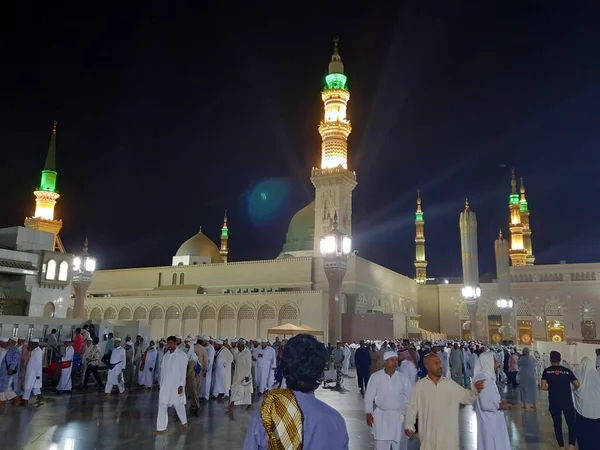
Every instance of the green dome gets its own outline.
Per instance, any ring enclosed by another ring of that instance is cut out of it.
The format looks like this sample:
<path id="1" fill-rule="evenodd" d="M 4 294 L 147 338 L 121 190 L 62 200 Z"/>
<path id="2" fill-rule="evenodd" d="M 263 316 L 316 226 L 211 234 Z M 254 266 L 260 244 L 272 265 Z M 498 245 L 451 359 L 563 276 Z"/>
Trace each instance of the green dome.
<path id="1" fill-rule="evenodd" d="M 286 253 L 298 251 L 312 251 L 314 247 L 315 206 L 315 202 L 313 201 L 297 212 L 296 212 L 291 220 L 289 225 L 285 243 L 281 252 Z"/>

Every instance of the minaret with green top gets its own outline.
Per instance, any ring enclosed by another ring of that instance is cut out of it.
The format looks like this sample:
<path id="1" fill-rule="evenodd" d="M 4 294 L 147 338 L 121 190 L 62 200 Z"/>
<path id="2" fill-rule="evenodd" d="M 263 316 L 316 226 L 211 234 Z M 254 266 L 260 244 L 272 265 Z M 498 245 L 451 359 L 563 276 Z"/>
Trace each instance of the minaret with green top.
<path id="1" fill-rule="evenodd" d="M 421 202 L 420 190 L 417 190 L 417 205 L 415 215 L 415 226 L 416 230 L 415 241 L 416 246 L 415 249 L 415 259 L 414 263 L 416 272 L 415 281 L 419 284 L 425 284 L 426 280 L 426 271 L 427 263 L 425 251 L 424 220 Z"/>
<path id="2" fill-rule="evenodd" d="M 511 170 L 511 193 L 509 196 L 509 219 L 510 241 L 510 248 L 509 253 L 512 266 L 526 266 L 526 261 L 527 251 L 524 246 L 524 242 L 523 235 L 524 227 L 521 221 L 521 207 L 519 194 L 517 191 L 517 185 L 514 167 Z"/>
<path id="3" fill-rule="evenodd" d="M 228 230 L 228 226 L 227 209 L 225 211 L 221 233 L 221 241 L 220 254 L 224 263 L 227 263 L 228 249 L 228 241 L 229 237 Z"/>
<path id="4" fill-rule="evenodd" d="M 25 227 L 51 233 L 54 235 L 54 248 L 64 252 L 64 250 L 58 234 L 62 226 L 62 220 L 55 220 L 55 208 L 57 200 L 60 196 L 56 189 L 57 174 L 56 169 L 56 142 L 57 122 L 54 121 L 50 142 L 45 164 L 41 174 L 41 179 L 39 185 L 34 192 L 36 206 L 34 215 L 25 219 Z"/>
<path id="5" fill-rule="evenodd" d="M 349 170 L 348 157 L 348 138 L 352 130 L 351 124 L 347 117 L 347 107 L 350 97 L 344 68 L 339 51 L 339 39 L 334 37 L 334 49 L 329 66 L 321 96 L 324 108 L 324 115 L 317 128 L 322 138 L 321 149 L 320 167 L 313 167 L 311 174 L 311 181 L 315 188 L 314 254 L 320 257 L 320 238 L 332 230 L 334 214 L 338 212 L 338 229 L 344 234 L 352 236 L 352 191 L 357 185 L 355 172 Z"/>
<path id="6" fill-rule="evenodd" d="M 530 213 L 525 193 L 525 189 L 523 179 L 521 176 L 520 181 L 520 201 L 519 199 L 521 222 L 523 226 L 523 240 L 524 246 L 527 251 L 526 261 L 526 265 L 534 265 L 535 257 L 532 251 L 532 242 L 531 238 L 532 232 L 530 226 Z"/>

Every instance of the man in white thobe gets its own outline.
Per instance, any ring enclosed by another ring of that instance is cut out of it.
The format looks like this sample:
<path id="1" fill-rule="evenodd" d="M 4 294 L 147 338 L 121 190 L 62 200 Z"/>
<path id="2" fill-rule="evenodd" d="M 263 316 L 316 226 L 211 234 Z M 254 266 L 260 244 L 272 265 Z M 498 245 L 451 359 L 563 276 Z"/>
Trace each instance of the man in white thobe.
<path id="1" fill-rule="evenodd" d="M 367 425 L 371 427 L 376 443 L 376 450 L 407 450 L 408 440 L 402 429 L 405 413 L 412 391 L 412 385 L 408 377 L 397 371 L 398 361 L 398 354 L 394 351 L 389 351 L 384 354 L 384 369 L 378 371 L 371 375 L 364 398 Z"/>
<path id="2" fill-rule="evenodd" d="M 416 420 L 419 419 L 420 450 L 459 450 L 459 404 L 472 404 L 478 399 L 478 394 L 483 388 L 483 381 L 474 384 L 474 390 L 468 390 L 463 388 L 457 383 L 450 379 L 442 377 L 441 359 L 434 353 L 430 353 L 425 356 L 424 362 L 428 373 L 426 377 L 417 382 L 407 409 L 404 426 L 406 435 L 410 438 L 414 437 Z"/>
<path id="3" fill-rule="evenodd" d="M 37 396 L 36 403 L 39 404 L 43 403 L 43 398 L 41 394 L 42 380 L 42 372 L 43 352 L 39 345 L 39 339 L 31 339 L 31 348 L 24 381 L 24 392 L 21 403 L 27 406 L 32 392 Z"/>
<path id="4" fill-rule="evenodd" d="M 205 335 L 202 338 L 202 345 L 206 351 L 207 355 L 207 360 L 206 373 L 201 380 L 200 391 L 200 396 L 202 401 L 208 401 L 211 391 L 212 380 L 213 366 L 215 354 L 215 349 L 210 343 L 210 337 Z"/>
<path id="5" fill-rule="evenodd" d="M 108 368 L 107 382 L 105 388 L 105 399 L 109 398 L 114 385 L 117 385 L 120 393 L 123 394 L 125 390 L 123 370 L 125 369 L 126 359 L 125 349 L 121 345 L 121 338 L 116 337 L 114 340 L 114 348 L 112 351 Z"/>
<path id="6" fill-rule="evenodd" d="M 276 358 L 274 350 L 266 344 L 268 343 L 266 339 L 262 339 L 256 358 L 257 358 L 256 373 L 258 379 L 257 382 L 257 389 L 258 393 L 262 394 L 271 388 L 268 384 L 270 377 L 270 373 L 273 372 L 276 367 Z"/>
<path id="7" fill-rule="evenodd" d="M 445 378 L 449 376 L 449 353 L 446 349 L 445 345 L 437 345 L 439 346 L 434 346 L 433 351 L 435 353 L 439 355 L 442 365 L 442 374 Z"/>
<path id="8" fill-rule="evenodd" d="M 157 352 L 157 358 L 155 371 L 154 376 L 154 381 L 159 383 L 160 379 L 160 371 L 162 366 L 162 362 L 166 348 L 166 342 L 163 338 L 159 342 Z"/>
<path id="9" fill-rule="evenodd" d="M 252 400 L 253 386 L 251 373 L 252 369 L 252 356 L 250 350 L 246 347 L 246 343 L 244 339 L 239 339 L 237 343 L 238 352 L 235 363 L 235 369 L 231 389 L 230 402 L 227 411 L 232 412 L 235 405 L 246 405 L 249 410 L 252 405 Z"/>
<path id="10" fill-rule="evenodd" d="M 227 347 L 225 347 L 222 340 L 218 339 L 214 341 L 216 354 L 215 356 L 212 393 L 213 397 L 229 397 L 229 392 L 231 384 L 231 365 L 233 361 L 233 356 Z"/>
<path id="11" fill-rule="evenodd" d="M 158 353 L 157 352 L 154 341 L 150 341 L 148 349 L 146 350 L 143 370 L 142 373 L 142 377 L 140 385 L 145 386 L 149 391 L 152 387 L 154 382 L 154 374 L 156 367 Z"/>
<path id="12" fill-rule="evenodd" d="M 259 388 L 257 384 L 258 380 L 257 369 L 256 370 L 257 364 L 258 354 L 261 350 L 260 343 L 260 339 L 255 339 L 250 341 L 250 345 L 249 350 L 252 356 L 252 377 L 253 387 L 255 391 Z"/>
<path id="13" fill-rule="evenodd" d="M 65 356 L 62 357 L 61 362 L 61 374 L 60 379 L 58 385 L 56 389 L 58 393 L 72 390 L 72 382 L 71 377 L 73 365 L 74 349 L 73 349 L 71 340 L 72 339 L 68 338 L 64 340 L 65 348 Z"/>
<path id="14" fill-rule="evenodd" d="M 347 343 L 344 343 L 343 352 L 344 358 L 342 364 L 342 373 L 344 376 L 348 376 L 349 374 L 350 361 L 351 351 Z"/>
<path id="15" fill-rule="evenodd" d="M 161 369 L 161 374 L 159 398 L 156 433 L 161 434 L 165 432 L 168 424 L 168 407 L 173 406 L 185 432 L 187 428 L 186 401 L 185 389 L 188 360 L 187 354 L 177 348 L 176 338 L 170 335 L 167 340 L 167 346 L 168 350 L 163 359 L 163 365 Z"/>
<path id="16" fill-rule="evenodd" d="M 137 373 L 137 377 L 136 381 L 140 386 L 144 386 L 144 382 L 145 378 L 144 369 L 141 368 L 141 364 L 145 354 L 149 346 L 148 337 L 144 336 L 140 338 L 140 343 L 137 347 L 135 353 L 135 357 L 136 365 L 135 365 Z"/>

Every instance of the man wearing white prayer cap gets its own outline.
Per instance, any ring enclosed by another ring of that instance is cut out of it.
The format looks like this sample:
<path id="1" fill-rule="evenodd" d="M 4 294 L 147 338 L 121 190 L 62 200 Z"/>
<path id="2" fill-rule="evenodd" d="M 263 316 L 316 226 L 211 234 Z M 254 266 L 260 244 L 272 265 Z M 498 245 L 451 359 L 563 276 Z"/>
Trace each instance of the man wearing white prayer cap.
<path id="1" fill-rule="evenodd" d="M 184 344 L 184 340 L 182 335 L 179 334 L 175 336 L 176 340 L 177 347 L 181 350 L 184 351 L 185 346 Z"/>
<path id="2" fill-rule="evenodd" d="M 206 373 L 201 380 L 200 391 L 201 402 L 205 402 L 209 400 L 211 392 L 213 370 L 213 366 L 215 358 L 215 350 L 213 346 L 210 342 L 212 337 L 205 335 L 203 337 L 203 346 L 206 351 L 207 355 L 207 360 Z"/>
<path id="3" fill-rule="evenodd" d="M 39 339 L 31 339 L 31 349 L 28 363 L 26 368 L 26 372 L 24 380 L 24 392 L 21 403 L 25 405 L 28 404 L 32 391 L 37 396 L 36 403 L 40 404 L 44 401 L 40 390 L 42 386 L 42 368 L 43 352 L 39 345 Z"/>
<path id="4" fill-rule="evenodd" d="M 212 385 L 212 397 L 219 397 L 217 398 L 229 397 L 229 392 L 231 385 L 231 366 L 233 362 L 233 356 L 227 347 L 223 345 L 223 340 L 219 339 L 215 339 L 214 344 L 215 351 L 214 370 Z"/>
<path id="5" fill-rule="evenodd" d="M 268 346 L 268 342 L 267 339 L 261 339 L 261 345 L 257 354 L 256 377 L 257 375 L 257 387 L 258 393 L 262 394 L 269 390 L 272 386 L 272 382 L 274 378 L 274 371 L 276 368 L 276 354 L 272 347 Z"/>
<path id="6" fill-rule="evenodd" d="M 105 399 L 109 398 L 114 385 L 117 385 L 120 393 L 123 394 L 125 391 L 123 370 L 124 372 L 126 365 L 126 355 L 125 350 L 121 345 L 121 338 L 115 336 L 114 341 L 114 348 L 111 354 L 108 370 L 107 381 L 105 387 Z"/>
<path id="7" fill-rule="evenodd" d="M 398 366 L 398 354 L 394 351 L 386 351 L 383 356 L 384 362 L 384 368 L 372 374 L 369 380 L 364 398 L 366 421 L 374 436 L 377 450 L 407 450 L 408 440 L 403 429 L 404 418 L 410 397 L 412 393 L 412 384 L 408 377 L 396 370 Z"/>
<path id="8" fill-rule="evenodd" d="M 236 360 L 239 353 L 239 350 L 237 345 L 238 341 L 238 339 L 237 337 L 233 337 L 231 341 L 231 346 L 230 350 L 232 354 L 233 358 L 233 359 L 234 364 Z M 233 374 L 233 365 L 232 367 L 232 376 Z"/>
<path id="9" fill-rule="evenodd" d="M 62 357 L 61 362 L 61 374 L 59 382 L 56 389 L 58 393 L 65 392 L 70 392 L 72 389 L 72 373 L 74 353 L 74 349 L 71 343 L 71 339 L 67 337 L 64 341 L 65 347 L 65 356 Z"/>

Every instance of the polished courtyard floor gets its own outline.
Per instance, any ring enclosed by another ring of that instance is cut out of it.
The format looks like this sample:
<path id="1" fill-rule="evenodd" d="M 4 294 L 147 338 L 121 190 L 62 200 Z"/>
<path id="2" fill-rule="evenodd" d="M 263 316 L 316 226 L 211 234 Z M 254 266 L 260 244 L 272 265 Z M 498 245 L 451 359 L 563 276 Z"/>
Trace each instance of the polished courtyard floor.
<path id="1" fill-rule="evenodd" d="M 224 405 L 217 402 L 211 402 L 203 406 L 198 416 L 189 417 L 189 431 L 183 434 L 175 421 L 171 417 L 167 434 L 156 436 L 151 433 L 155 427 L 158 393 L 135 392 L 127 396 L 103 402 L 102 395 L 95 392 L 86 394 L 78 393 L 56 397 L 50 393 L 47 403 L 39 407 L 8 407 L 0 411 L 0 449 L 55 450 L 118 449 L 241 449 L 251 412 L 238 411 L 232 416 L 224 413 Z M 551 418 L 547 410 L 546 393 L 540 393 L 538 400 L 538 412 L 529 411 L 524 412 L 518 407 L 506 413 L 506 420 L 513 449 L 556 449 Z M 350 436 L 350 449 L 373 449 L 373 440 L 364 419 L 363 404 L 354 379 L 346 379 L 346 392 L 341 392 L 319 389 L 316 396 L 338 410 L 345 418 Z M 476 450 L 476 420 L 472 407 L 463 407 L 461 413 L 461 449 Z M 518 400 L 514 390 L 503 388 L 503 394 L 511 403 Z M 418 441 L 412 441 L 410 449 L 418 449 Z"/>

